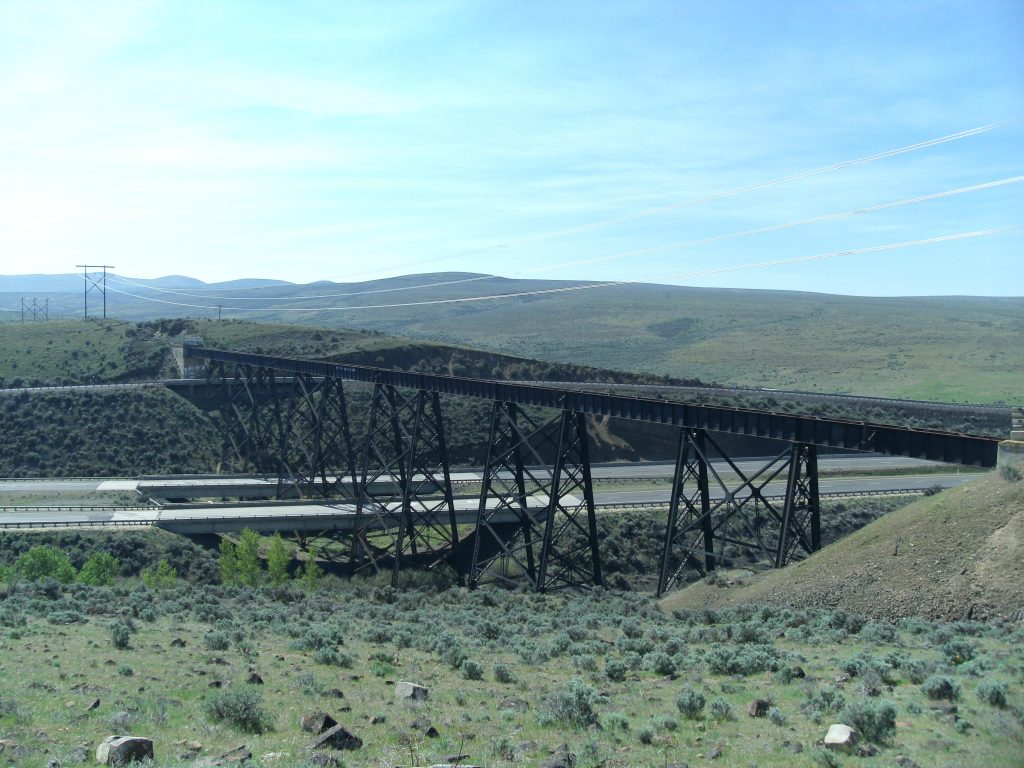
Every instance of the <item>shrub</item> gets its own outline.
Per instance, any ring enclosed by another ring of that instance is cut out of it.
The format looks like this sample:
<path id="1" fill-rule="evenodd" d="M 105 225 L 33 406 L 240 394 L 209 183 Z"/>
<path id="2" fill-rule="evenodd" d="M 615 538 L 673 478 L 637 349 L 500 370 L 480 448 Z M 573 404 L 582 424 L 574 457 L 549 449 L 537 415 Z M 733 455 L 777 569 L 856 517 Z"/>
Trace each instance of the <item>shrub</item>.
<path id="1" fill-rule="evenodd" d="M 125 677 L 130 677 L 134 675 L 134 671 L 132 667 L 128 665 L 120 665 L 117 670 L 118 674 Z"/>
<path id="2" fill-rule="evenodd" d="M 892 703 L 885 701 L 858 700 L 847 705 L 841 715 L 842 721 L 859 731 L 864 738 L 871 742 L 882 743 L 895 733 L 896 708 Z"/>
<path id="3" fill-rule="evenodd" d="M 204 644 L 208 651 L 226 651 L 230 646 L 230 639 L 226 633 L 218 630 L 216 630 L 206 634 L 203 639 Z"/>
<path id="4" fill-rule="evenodd" d="M 977 689 L 977 695 L 979 700 L 990 705 L 1002 709 L 1007 707 L 1007 696 L 1008 686 L 1006 682 L 995 680 L 987 680 L 980 683 Z"/>
<path id="5" fill-rule="evenodd" d="M 628 669 L 623 661 L 615 659 L 608 659 L 605 665 L 605 673 L 609 680 L 620 682 L 624 680 Z"/>
<path id="6" fill-rule="evenodd" d="M 655 736 L 655 729 L 649 725 L 645 725 L 637 729 L 636 734 L 638 739 L 642 744 L 649 745 L 653 743 Z"/>
<path id="7" fill-rule="evenodd" d="M 777 726 L 782 727 L 786 725 L 787 719 L 778 707 L 773 706 L 769 710 L 767 715 L 770 722 Z"/>
<path id="8" fill-rule="evenodd" d="M 1011 464 L 1007 463 L 1000 467 L 1000 476 L 1008 482 L 1017 482 L 1024 478 L 1024 473 L 1018 465 Z"/>
<path id="9" fill-rule="evenodd" d="M 710 703 L 709 712 L 711 718 L 717 721 L 731 721 L 735 719 L 732 707 L 730 703 L 724 699 L 720 698 L 716 698 Z"/>
<path id="10" fill-rule="evenodd" d="M 919 685 L 923 683 L 934 670 L 935 666 L 932 662 L 922 659 L 911 659 L 902 666 L 902 671 L 910 682 Z"/>
<path id="11" fill-rule="evenodd" d="M 702 691 L 689 686 L 676 698 L 676 703 L 677 707 L 684 717 L 691 720 L 695 720 L 699 719 L 706 703 L 706 698 Z"/>
<path id="12" fill-rule="evenodd" d="M 737 647 L 715 646 L 705 655 L 704 659 L 710 671 L 720 674 L 749 676 L 767 670 L 774 670 L 780 666 L 780 657 L 778 652 L 773 646 L 751 645 Z"/>
<path id="13" fill-rule="evenodd" d="M 481 680 L 483 677 L 483 667 L 477 662 L 467 658 L 460 666 L 460 670 L 463 677 L 468 680 Z"/>
<path id="14" fill-rule="evenodd" d="M 664 676 L 674 675 L 676 669 L 676 665 L 672 657 L 663 652 L 659 651 L 648 655 L 646 659 L 646 664 L 647 668 L 656 674 Z"/>
<path id="15" fill-rule="evenodd" d="M 29 581 L 39 581 L 50 577 L 61 583 L 69 583 L 75 580 L 76 573 L 66 553 L 46 545 L 36 545 L 19 556 L 16 562 L 16 569 Z"/>
<path id="16" fill-rule="evenodd" d="M 115 648 L 120 649 L 127 649 L 130 645 L 130 638 L 131 630 L 130 626 L 123 622 L 115 622 L 110 627 L 111 640 Z"/>
<path id="17" fill-rule="evenodd" d="M 93 586 L 112 586 L 120 572 L 120 564 L 117 558 L 107 552 L 94 552 L 83 565 L 78 575 L 78 582 Z"/>
<path id="18" fill-rule="evenodd" d="M 925 680 L 921 685 L 921 689 L 929 699 L 938 700 L 944 699 L 951 701 L 956 701 L 959 697 L 959 684 L 951 678 L 945 675 L 934 674 Z"/>
<path id="19" fill-rule="evenodd" d="M 510 666 L 502 662 L 496 662 L 493 667 L 494 677 L 497 682 L 505 684 L 509 684 L 515 682 L 515 676 Z"/>
<path id="20" fill-rule="evenodd" d="M 564 689 L 556 692 L 547 698 L 537 718 L 542 725 L 556 723 L 573 725 L 579 727 L 585 727 L 597 724 L 598 718 L 593 706 L 598 702 L 598 696 L 594 689 L 574 677 Z"/>
<path id="21" fill-rule="evenodd" d="M 943 654 L 947 661 L 955 665 L 959 665 L 971 660 L 974 656 L 976 651 L 976 646 L 972 643 L 966 640 L 960 639 L 953 639 L 944 643 L 941 648 Z"/>
<path id="22" fill-rule="evenodd" d="M 216 723 L 223 722 L 242 732 L 259 734 L 272 729 L 272 720 L 264 708 L 262 696 L 257 688 L 249 686 L 243 688 L 219 691 L 204 703 L 204 712 L 209 719 Z"/>
<path id="23" fill-rule="evenodd" d="M 351 668 L 355 660 L 349 655 L 340 651 L 335 647 L 331 646 L 324 646 L 317 649 L 314 654 L 314 663 L 343 668 Z"/>

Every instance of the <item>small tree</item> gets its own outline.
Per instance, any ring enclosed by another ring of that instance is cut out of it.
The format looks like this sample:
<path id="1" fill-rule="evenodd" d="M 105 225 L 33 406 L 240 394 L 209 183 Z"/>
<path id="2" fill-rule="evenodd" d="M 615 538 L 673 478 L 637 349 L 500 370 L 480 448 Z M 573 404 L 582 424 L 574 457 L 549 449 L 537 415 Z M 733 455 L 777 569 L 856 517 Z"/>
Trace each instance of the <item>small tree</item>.
<path id="1" fill-rule="evenodd" d="M 66 553 L 46 545 L 36 545 L 18 557 L 17 561 L 17 569 L 27 580 L 36 581 L 46 578 L 52 578 L 63 583 L 69 583 L 75 580 L 76 572 Z"/>
<path id="2" fill-rule="evenodd" d="M 311 547 L 308 552 L 301 578 L 302 587 L 310 591 L 314 591 L 319 588 L 324 572 L 317 562 L 317 557 L 318 553 L 316 549 Z"/>
<path id="3" fill-rule="evenodd" d="M 219 570 L 222 583 L 230 585 L 238 584 L 238 570 L 236 548 L 234 544 L 226 538 L 222 538 L 220 544 Z"/>
<path id="4" fill-rule="evenodd" d="M 153 589 L 164 589 L 173 587 L 177 579 L 177 574 L 174 568 L 169 564 L 167 560 L 163 559 L 154 566 L 144 568 L 141 572 L 141 577 L 144 585 Z"/>
<path id="5" fill-rule="evenodd" d="M 246 528 L 241 533 L 239 542 L 235 549 L 238 583 L 247 586 L 256 586 L 261 579 L 262 568 L 259 556 L 261 538 L 259 534 Z"/>
<path id="6" fill-rule="evenodd" d="M 293 550 L 291 546 L 286 543 L 278 532 L 271 538 L 267 556 L 268 573 L 271 584 L 276 586 L 286 583 L 289 578 L 289 565 L 292 559 Z"/>
<path id="7" fill-rule="evenodd" d="M 91 555 L 82 568 L 78 575 L 78 581 L 84 584 L 95 586 L 112 586 L 120 572 L 120 562 L 115 556 L 105 552 L 96 552 Z"/>

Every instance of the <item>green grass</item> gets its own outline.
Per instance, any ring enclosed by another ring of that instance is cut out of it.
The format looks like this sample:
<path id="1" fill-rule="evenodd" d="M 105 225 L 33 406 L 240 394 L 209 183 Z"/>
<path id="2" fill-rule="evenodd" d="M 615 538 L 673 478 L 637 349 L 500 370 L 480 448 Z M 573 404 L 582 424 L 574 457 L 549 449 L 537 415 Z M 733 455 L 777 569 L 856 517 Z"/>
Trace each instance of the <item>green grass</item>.
<path id="1" fill-rule="evenodd" d="M 534 596 L 498 591 L 395 592 L 359 580 L 310 595 L 298 591 L 250 590 L 194 585 L 157 593 L 129 584 L 108 589 L 74 586 L 63 590 L 23 587 L 0 602 L 6 627 L 0 630 L 0 663 L 6 670 L 0 701 L 0 732 L 20 748 L 17 764 L 31 768 L 65 756 L 83 741 L 92 749 L 107 733 L 128 731 L 155 739 L 158 766 L 184 765 L 182 741 L 199 741 L 201 755 L 217 755 L 244 743 L 256 754 L 256 765 L 272 765 L 260 756 L 283 752 L 275 764 L 301 765 L 311 736 L 298 730 L 301 716 L 322 708 L 365 742 L 361 750 L 341 755 L 348 765 L 428 765 L 461 750 L 477 765 L 506 766 L 519 745 L 518 763 L 535 764 L 564 743 L 583 766 L 656 766 L 668 760 L 700 764 L 717 747 L 724 765 L 816 766 L 813 744 L 840 715 L 806 710 L 807 690 L 837 689 L 848 703 L 876 701 L 860 692 L 861 677 L 835 686 L 848 660 L 864 654 L 891 676 L 880 697 L 896 706 L 898 724 L 875 758 L 851 758 L 866 768 L 889 766 L 900 753 L 932 767 L 1014 765 L 1021 750 L 1021 636 L 979 625 L 901 623 L 892 639 L 879 642 L 849 616 L 825 611 L 799 612 L 752 608 L 716 614 L 666 616 L 645 597 L 607 594 Z M 958 715 L 970 728 L 947 722 L 905 670 L 910 660 L 946 665 L 936 639 L 968 630 L 976 661 L 945 670 L 962 688 Z M 255 735 L 206 716 L 204 704 L 224 690 L 255 689 L 271 717 L 271 729 Z M 741 663 L 755 650 L 775 668 L 803 667 L 807 678 L 786 683 L 770 669 L 743 676 L 716 672 L 712 655 L 726 653 Z M 394 681 L 407 679 L 430 688 L 425 704 L 411 708 L 394 702 Z M 695 720 L 684 719 L 674 702 L 687 686 L 702 690 L 709 704 Z M 1008 681 L 1006 710 L 981 702 L 976 691 L 986 680 Z M 746 716 L 748 702 L 769 697 L 784 719 L 783 725 Z M 135 627 L 124 650 L 113 646 L 110 624 L 130 620 Z M 464 657 L 482 666 L 483 679 L 471 681 L 455 664 Z M 316 652 L 323 647 L 337 648 L 354 662 L 350 668 L 317 663 L 342 656 Z M 605 663 L 622 660 L 629 670 L 620 683 L 607 678 Z M 431 740 L 411 726 L 416 717 L 426 717 L 441 735 Z M 679 671 L 670 676 L 653 671 L 656 656 L 663 653 Z M 230 641 L 226 650 L 210 651 L 203 639 L 215 631 Z M 727 702 L 736 719 L 711 717 L 715 700 Z M 500 661 L 513 682 L 498 682 L 493 669 Z M 264 686 L 246 685 L 250 669 L 262 675 Z M 799 742 L 805 751 L 793 755 L 782 742 Z M 582 698 L 559 699 L 576 687 Z M 754 643 L 738 643 L 729 636 L 757 638 Z M 80 623 L 62 624 L 78 612 Z"/>

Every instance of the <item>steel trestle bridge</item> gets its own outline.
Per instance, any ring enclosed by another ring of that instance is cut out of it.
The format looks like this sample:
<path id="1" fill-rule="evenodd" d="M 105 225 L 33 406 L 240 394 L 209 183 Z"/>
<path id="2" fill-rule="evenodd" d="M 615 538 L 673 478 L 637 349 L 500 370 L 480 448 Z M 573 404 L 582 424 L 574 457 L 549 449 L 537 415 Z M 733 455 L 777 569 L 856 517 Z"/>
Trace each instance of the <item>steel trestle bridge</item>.
<path id="1" fill-rule="evenodd" d="M 679 433 L 658 577 L 659 594 L 672 587 L 688 569 L 705 574 L 731 562 L 740 553 L 757 553 L 779 567 L 822 546 L 817 461 L 819 446 L 986 467 L 996 464 L 998 439 L 868 423 L 672 401 L 531 384 L 439 375 L 209 349 L 187 343 L 182 351 L 185 365 L 206 367 L 208 392 L 218 391 L 225 446 L 242 467 L 277 469 L 276 497 L 280 499 L 317 497 L 345 503 L 353 518 L 345 527 L 352 570 L 391 571 L 395 585 L 404 564 L 449 565 L 471 588 L 485 582 L 523 583 L 538 592 L 566 586 L 603 585 L 587 433 L 589 416 L 607 416 L 669 426 Z M 487 454 L 476 504 L 455 503 L 440 395 L 490 400 Z M 756 469 L 740 468 L 714 438 L 716 432 L 779 440 L 779 452 Z M 355 447 L 350 428 L 344 381 L 372 385 L 373 395 L 365 438 Z"/>

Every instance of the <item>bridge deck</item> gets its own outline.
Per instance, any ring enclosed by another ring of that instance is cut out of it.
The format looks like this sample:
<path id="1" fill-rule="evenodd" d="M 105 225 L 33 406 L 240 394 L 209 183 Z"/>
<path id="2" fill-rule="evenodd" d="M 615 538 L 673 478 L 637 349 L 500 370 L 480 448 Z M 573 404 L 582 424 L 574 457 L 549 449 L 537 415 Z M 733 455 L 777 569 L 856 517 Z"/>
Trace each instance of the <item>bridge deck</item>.
<path id="1" fill-rule="evenodd" d="M 370 367 L 225 351 L 189 346 L 186 351 L 188 357 L 235 365 L 269 369 L 278 372 L 388 385 L 437 393 L 622 418 L 652 423 L 738 434 L 838 448 L 920 458 L 965 465 L 992 467 L 996 464 L 999 439 L 838 419 L 782 414 L 766 411 L 670 401 L 650 398 L 590 392 L 547 386 L 432 374 L 404 372 Z"/>

